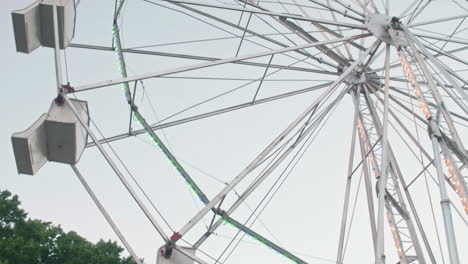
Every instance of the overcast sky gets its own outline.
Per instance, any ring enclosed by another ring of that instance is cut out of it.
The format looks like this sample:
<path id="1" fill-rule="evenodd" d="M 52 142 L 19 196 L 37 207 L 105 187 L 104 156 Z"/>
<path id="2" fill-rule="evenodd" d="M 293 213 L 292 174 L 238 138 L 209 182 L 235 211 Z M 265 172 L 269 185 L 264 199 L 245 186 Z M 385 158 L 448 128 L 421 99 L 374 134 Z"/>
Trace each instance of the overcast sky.
<path id="1" fill-rule="evenodd" d="M 28 127 L 43 113 L 47 112 L 56 94 L 53 49 L 42 47 L 30 54 L 16 53 L 10 12 L 30 4 L 29 0 L 2 1 L 0 9 L 1 58 L 0 75 L 3 81 L 2 124 L 0 131 L 0 189 L 8 189 L 19 196 L 29 216 L 59 224 L 66 230 L 74 230 L 91 241 L 117 239 L 68 165 L 48 162 L 35 176 L 18 175 L 11 145 L 11 135 Z M 353 124 L 354 108 L 351 96 L 345 95 L 291 175 L 252 228 L 311 263 L 333 263 L 336 256 Z M 322 93 L 324 89 L 165 129 L 157 133 L 211 199 L 247 165 L 293 120 Z M 120 19 L 124 48 L 223 37 L 219 40 L 176 45 L 163 45 L 146 48 L 150 50 L 219 58 L 234 57 L 240 41 L 231 34 L 239 36 L 243 32 L 221 24 L 217 29 L 205 23 L 213 21 L 206 18 L 201 21 L 180 13 L 139 0 L 129 0 Z M 191 192 L 182 178 L 159 150 L 152 145 L 148 136 L 144 134 L 112 143 L 113 148 L 168 222 L 169 226 L 151 209 L 168 235 L 182 227 L 203 205 Z M 139 83 L 135 101 L 151 124 L 201 101 L 244 84 L 263 75 L 265 68 L 236 65 L 224 65 L 175 75 L 181 76 L 241 79 L 236 81 L 163 78 L 144 80 L 144 90 Z M 95 148 L 87 148 L 78 166 L 135 250 L 148 263 L 155 263 L 156 252 L 163 242 Z M 68 48 L 62 76 L 74 86 L 121 78 L 115 52 Z M 88 101 L 91 117 L 105 137 L 120 134 L 128 131 L 129 111 L 120 85 L 77 94 L 78 98 Z M 82 0 L 78 12 L 74 42 L 109 47 L 112 42 L 111 31 L 114 1 L 92 1 Z M 416 181 L 411 190 L 438 263 L 442 263 L 435 227 L 439 230 L 446 263 L 447 257 L 438 190 L 429 173 Z M 353 179 L 351 206 L 360 185 L 345 263 L 370 263 L 374 260 L 364 188 L 357 173 Z M 298 71 L 280 71 L 263 84 L 257 99 L 312 86 L 336 79 L 336 75 L 322 75 Z M 199 63 L 195 60 L 145 55 L 126 55 L 129 75 L 140 74 Z M 247 236 L 226 263 L 286 263 L 290 262 Z M 256 82 L 239 90 L 176 116 L 168 121 L 251 101 L 260 83 Z M 465 1 L 433 1 L 416 21 L 424 21 L 467 13 Z M 422 168 L 394 130 L 390 138 L 408 183 Z M 202 250 L 217 258 L 238 231 L 228 225 L 223 226 L 202 246 Z M 279 175 L 285 164 L 232 215 L 244 222 Z M 461 263 L 468 263 L 468 227 L 454 211 L 454 217 Z M 192 244 L 203 234 L 211 218 L 210 214 L 185 237 Z M 410 119 L 404 119 L 428 151 L 433 153 L 424 128 L 415 129 Z M 432 25 L 431 30 L 449 35 L 461 20 Z M 202 9 L 236 24 L 240 13 L 207 9 Z M 264 47 L 245 40 L 239 54 L 246 54 L 265 51 Z M 387 226 L 386 253 L 390 263 L 398 262 Z M 274 35 L 274 31 L 254 16 L 250 26 L 261 32 Z M 301 62 L 293 66 L 330 71 L 336 70 L 322 64 Z M 407 1 L 391 1 L 392 14 L 399 15 L 408 5 Z M 466 64 L 451 62 L 450 66 L 466 80 L 468 76 Z M 276 55 L 271 64 L 292 64 L 294 59 Z M 284 10 L 279 7 L 276 12 L 300 14 L 300 10 L 287 5 Z M 467 142 L 467 122 L 459 126 L 461 138 Z M 247 178 L 235 191 L 242 192 L 257 174 Z M 445 51 L 464 46 L 459 44 L 448 43 Z M 215 4 L 236 5 L 229 1 L 209 1 Z M 274 44 L 252 38 L 261 44 L 276 48 Z M 432 218 L 430 201 L 435 208 L 436 224 Z M 268 63 L 269 56 L 251 61 Z M 467 52 L 460 52 L 455 54 L 466 61 Z M 322 11 L 316 14 L 327 19 L 332 17 Z M 243 15 L 240 25 L 245 25 L 249 16 Z M 458 30 L 466 29 L 468 23 L 463 21 Z M 236 197 L 232 194 L 225 203 L 232 203 Z M 366 47 L 373 43 L 373 38 L 363 43 Z M 155 0 L 171 9 L 175 6 Z M 401 78 L 401 69 L 392 73 Z M 296 37 L 290 36 L 295 42 L 304 43 Z M 126 171 L 126 178 L 137 188 Z M 197 253 L 201 257 L 213 263 L 207 256 Z M 392 61 L 398 58 L 393 48 Z M 288 31 L 284 27 L 276 26 L 282 32 Z M 374 65 L 381 65 L 382 55 Z M 360 161 L 356 152 L 355 165 Z M 455 36 L 463 38 L 467 32 Z"/>

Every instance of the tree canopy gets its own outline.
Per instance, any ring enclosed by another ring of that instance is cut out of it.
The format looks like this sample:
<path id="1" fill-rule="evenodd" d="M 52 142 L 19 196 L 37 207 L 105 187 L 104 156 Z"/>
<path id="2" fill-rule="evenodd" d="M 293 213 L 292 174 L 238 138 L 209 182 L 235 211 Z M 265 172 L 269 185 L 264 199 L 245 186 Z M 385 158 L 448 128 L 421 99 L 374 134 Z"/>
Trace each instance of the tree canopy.
<path id="1" fill-rule="evenodd" d="M 49 222 L 27 218 L 27 213 L 19 207 L 21 203 L 17 196 L 6 190 L 0 192 L 0 264 L 80 264 L 84 263 L 105 264 L 131 264 L 135 263 L 131 258 L 122 256 L 123 249 L 116 242 L 100 240 L 96 244 L 88 241 L 73 231 L 68 232 L 64 232 L 60 225 L 56 226 Z"/>

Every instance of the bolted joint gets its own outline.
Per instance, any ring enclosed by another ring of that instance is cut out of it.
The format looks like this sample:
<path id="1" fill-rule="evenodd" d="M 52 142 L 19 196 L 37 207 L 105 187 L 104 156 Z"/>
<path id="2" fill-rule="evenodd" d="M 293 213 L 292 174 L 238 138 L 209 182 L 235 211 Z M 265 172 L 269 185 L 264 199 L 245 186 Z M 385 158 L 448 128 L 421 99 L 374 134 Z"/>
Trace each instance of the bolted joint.
<path id="1" fill-rule="evenodd" d="M 225 218 L 227 216 L 227 212 L 221 209 L 217 208 L 213 208 L 212 211 L 217 215 L 222 216 L 220 217 Z"/>
<path id="2" fill-rule="evenodd" d="M 63 93 L 67 94 L 70 93 L 74 93 L 75 91 L 75 89 L 71 86 L 69 82 L 66 83 L 68 84 L 62 84 L 60 87 L 60 92 Z"/>
<path id="3" fill-rule="evenodd" d="M 440 202 L 441 205 L 448 204 L 450 204 L 450 200 L 448 198 L 446 199 L 442 199 Z"/>
<path id="4" fill-rule="evenodd" d="M 440 130 L 434 119 L 431 116 L 428 120 L 428 133 L 431 138 L 433 136 L 436 137 L 439 141 L 442 137 L 442 135 Z"/>
<path id="5" fill-rule="evenodd" d="M 132 111 L 137 112 L 138 111 L 138 107 L 134 104 L 132 102 L 128 102 L 130 105 Z"/>
<path id="6" fill-rule="evenodd" d="M 173 247 L 174 243 L 172 241 L 168 241 L 165 245 L 163 249 L 161 249 L 161 253 L 163 256 L 163 257 L 167 259 L 171 257 L 173 251 Z"/>
<path id="7" fill-rule="evenodd" d="M 175 242 L 179 240 L 182 236 L 177 232 L 176 232 L 169 238 L 171 239 L 167 240 L 165 245 L 160 249 L 160 253 L 163 257 L 167 259 L 171 257 L 174 248 Z"/>
<path id="8" fill-rule="evenodd" d="M 391 18 L 391 24 L 392 28 L 396 29 L 400 29 L 401 23 L 399 18 L 394 16 L 394 17 Z"/>
<path id="9" fill-rule="evenodd" d="M 58 105 L 61 106 L 63 105 L 65 100 L 62 94 L 61 93 L 55 98 L 54 102 Z"/>

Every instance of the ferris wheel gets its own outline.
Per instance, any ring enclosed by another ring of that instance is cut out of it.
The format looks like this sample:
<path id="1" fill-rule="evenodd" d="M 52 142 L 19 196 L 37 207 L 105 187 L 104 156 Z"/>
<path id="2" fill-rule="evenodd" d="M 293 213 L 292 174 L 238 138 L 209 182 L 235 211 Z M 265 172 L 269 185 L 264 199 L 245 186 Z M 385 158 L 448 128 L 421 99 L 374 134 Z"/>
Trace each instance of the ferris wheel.
<path id="1" fill-rule="evenodd" d="M 141 256 L 126 237 L 131 230 L 123 230 L 88 182 L 91 177 L 77 168 L 86 163 L 88 172 L 100 171 L 104 164 L 110 168 L 157 235 L 161 244 L 153 246 L 158 263 L 367 263 L 463 263 L 468 261 L 468 153 L 465 143 L 468 136 L 468 38 L 468 5 L 467 1 L 311 0 L 116 0 L 106 4 L 72 0 L 40 0 L 12 14 L 17 52 L 30 53 L 43 46 L 54 49 L 57 93 L 49 109 L 30 128 L 11 137 L 19 173 L 34 175 L 49 161 L 68 164 L 136 263 L 142 263 Z M 111 19 L 111 26 L 102 31 L 100 17 L 104 13 Z M 305 252 L 307 243 L 314 244 L 315 253 Z M 147 184 L 149 178 L 158 186 Z M 101 7 L 91 12 L 94 4 Z"/>

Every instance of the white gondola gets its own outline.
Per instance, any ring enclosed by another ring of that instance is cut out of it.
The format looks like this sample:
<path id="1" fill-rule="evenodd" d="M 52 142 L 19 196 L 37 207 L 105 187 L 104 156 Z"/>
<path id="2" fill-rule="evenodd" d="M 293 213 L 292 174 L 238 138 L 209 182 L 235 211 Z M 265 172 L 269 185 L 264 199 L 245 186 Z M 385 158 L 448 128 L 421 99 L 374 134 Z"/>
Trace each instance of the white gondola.
<path id="1" fill-rule="evenodd" d="M 57 8 L 59 43 L 60 49 L 66 48 L 73 38 L 75 29 L 75 22 L 76 8 L 74 0 L 40 0 L 23 9 L 12 12 L 12 18 L 15 37 L 16 48 L 18 52 L 26 53 L 30 53 L 41 46 L 55 48 L 54 40 L 53 11 L 54 4 Z"/>
<path id="2" fill-rule="evenodd" d="M 54 99 L 48 113 L 43 115 L 30 127 L 25 131 L 16 133 L 12 135 L 12 143 L 16 161 L 18 173 L 33 175 L 48 161 L 52 161 L 69 164 L 76 164 L 79 160 L 84 150 L 87 140 L 88 134 L 72 111 L 70 105 L 65 101 L 62 105 L 57 104 Z M 70 100 L 82 119 L 89 121 L 88 107 L 87 102 L 78 100 Z"/>

